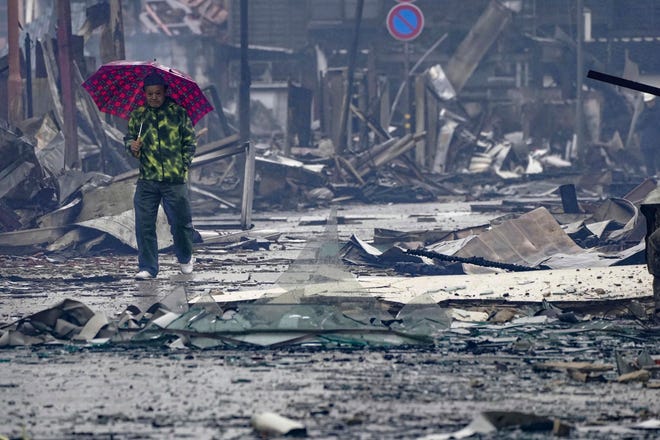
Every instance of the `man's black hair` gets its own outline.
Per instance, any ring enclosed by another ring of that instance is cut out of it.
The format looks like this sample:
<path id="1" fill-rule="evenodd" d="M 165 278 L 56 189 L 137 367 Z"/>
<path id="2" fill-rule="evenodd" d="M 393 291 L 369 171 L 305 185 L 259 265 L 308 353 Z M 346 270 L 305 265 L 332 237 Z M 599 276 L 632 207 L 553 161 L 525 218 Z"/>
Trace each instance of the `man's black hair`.
<path id="1" fill-rule="evenodd" d="M 167 90 L 167 84 L 162 76 L 155 72 L 153 72 L 149 74 L 143 79 L 143 87 L 146 88 L 147 86 L 158 85 L 163 85 Z"/>

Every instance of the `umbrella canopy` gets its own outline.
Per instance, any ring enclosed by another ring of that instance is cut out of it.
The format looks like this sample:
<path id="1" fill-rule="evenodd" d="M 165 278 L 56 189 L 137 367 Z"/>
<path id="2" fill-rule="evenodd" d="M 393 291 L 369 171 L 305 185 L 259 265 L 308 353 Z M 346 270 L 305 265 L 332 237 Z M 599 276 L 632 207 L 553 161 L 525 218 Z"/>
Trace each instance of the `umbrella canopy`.
<path id="1" fill-rule="evenodd" d="M 153 61 L 145 62 L 120 60 L 110 62 L 103 65 L 81 85 L 90 94 L 100 111 L 112 114 L 127 119 L 132 111 L 138 107 L 146 104 L 143 88 L 143 80 L 149 73 L 156 73 L 162 76 L 167 84 L 167 96 L 169 96 L 180 105 L 185 108 L 194 125 L 206 114 L 214 109 L 213 108 L 195 81 L 185 73 Z"/>

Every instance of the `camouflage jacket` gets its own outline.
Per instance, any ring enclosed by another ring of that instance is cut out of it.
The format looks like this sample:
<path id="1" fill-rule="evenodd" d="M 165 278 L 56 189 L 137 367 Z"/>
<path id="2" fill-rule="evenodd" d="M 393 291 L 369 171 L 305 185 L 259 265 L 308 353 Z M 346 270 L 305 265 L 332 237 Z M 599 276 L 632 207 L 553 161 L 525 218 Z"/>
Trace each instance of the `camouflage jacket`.
<path id="1" fill-rule="evenodd" d="M 140 163 L 139 172 L 139 179 L 175 183 L 185 183 L 196 148 L 196 141 L 191 121 L 184 108 L 175 103 L 169 96 L 160 108 L 141 106 L 132 112 L 128 124 L 128 133 L 123 140 L 128 153 L 139 159 Z M 142 145 L 138 155 L 133 155 L 130 149 L 130 141 L 138 138 L 139 133 L 142 140 Z"/>

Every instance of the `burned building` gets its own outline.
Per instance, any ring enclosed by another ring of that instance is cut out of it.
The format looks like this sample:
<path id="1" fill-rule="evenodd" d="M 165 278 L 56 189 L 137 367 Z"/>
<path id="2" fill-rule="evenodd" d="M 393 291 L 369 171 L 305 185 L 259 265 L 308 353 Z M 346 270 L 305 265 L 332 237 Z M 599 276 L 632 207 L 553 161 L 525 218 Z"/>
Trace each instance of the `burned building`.
<path id="1" fill-rule="evenodd" d="M 477 122 L 474 128 L 507 132 L 522 130 L 525 135 L 547 140 L 550 147 L 564 150 L 574 135 L 578 64 L 585 70 L 593 66 L 622 76 L 626 64 L 637 63 L 640 79 L 651 79 L 660 67 L 650 54 L 657 43 L 658 2 L 649 0 L 631 3 L 623 0 L 595 1 L 492 0 L 435 2 L 421 0 L 414 3 L 424 16 L 423 31 L 411 41 L 399 41 L 388 33 L 386 20 L 393 3 L 385 0 L 364 0 L 355 63 L 353 104 L 385 128 L 391 121 L 400 127 L 408 123 L 429 129 L 424 154 L 416 160 L 430 168 L 435 155 L 436 115 L 423 123 L 417 119 L 424 113 L 433 113 L 436 102 L 424 107 L 415 89 L 415 79 L 435 64 L 447 69 L 450 82 L 460 79 L 458 101 L 441 105 Z M 308 89 L 312 112 L 310 122 L 318 119 L 324 135 L 331 137 L 338 148 L 352 142 L 352 134 L 340 142 L 337 109 L 345 84 L 358 0 L 279 1 L 255 0 L 249 2 L 250 63 L 254 96 L 273 112 L 274 122 L 284 131 L 295 130 L 286 124 L 290 84 Z M 80 66 L 83 76 L 109 58 L 106 25 L 112 4 L 121 4 L 125 43 L 124 56 L 128 59 L 153 58 L 191 73 L 200 82 L 217 88 L 226 105 L 232 105 L 238 85 L 238 0 L 209 0 L 205 1 L 71 2 L 74 19 L 73 35 L 85 37 L 84 53 L 86 64 Z M 585 122 L 586 139 L 595 143 L 609 141 L 616 130 L 625 141 L 626 120 L 620 121 L 615 107 L 623 103 L 587 92 L 583 98 L 587 112 L 597 112 L 601 120 L 591 125 L 590 115 Z M 39 14 L 56 12 L 44 2 L 21 2 L 25 19 L 37 19 Z M 302 142 L 289 135 L 286 142 L 310 147 L 313 141 L 305 134 Z M 456 62 L 462 55 L 471 57 L 459 70 Z M 402 82 L 408 82 L 395 105 L 394 101 Z M 6 40 L 7 23 L 1 24 L 0 37 Z M 584 28 L 582 41 L 577 40 L 578 23 Z M 360 119 L 354 118 L 353 131 L 359 134 Z M 444 41 L 420 59 L 442 36 Z M 585 89 L 600 89 L 596 84 L 586 84 Z M 0 10 L 6 11 L 7 1 L 1 1 Z M 6 68 L 1 83 L 6 86 Z M 578 62 L 580 47 L 584 58 Z"/>
<path id="2" fill-rule="evenodd" d="M 252 0 L 247 2 L 251 108 L 251 139 L 258 151 L 290 159 L 313 158 L 324 171 L 306 169 L 309 179 L 301 183 L 298 169 L 281 159 L 259 158 L 267 173 L 257 173 L 256 188 L 266 200 L 282 188 L 288 196 L 306 192 L 306 202 L 375 194 L 364 186 L 381 171 L 404 172 L 413 178 L 421 200 L 452 188 L 436 188 L 447 174 L 486 173 L 507 179 L 560 170 L 589 188 L 626 181 L 645 173 L 635 126 L 642 109 L 641 94 L 586 79 L 589 68 L 653 85 L 660 67 L 652 55 L 660 40 L 656 30 L 660 1 L 478 0 L 469 2 L 420 0 L 408 5 L 418 13 L 409 35 L 398 35 L 391 29 L 403 3 L 380 0 Z M 128 172 L 133 165 L 125 158 L 121 138 L 125 122 L 99 113 L 79 86 L 100 64 L 116 59 L 152 59 L 189 73 L 198 81 L 218 111 L 208 114 L 198 126 L 199 144 L 215 148 L 238 131 L 238 92 L 241 86 L 239 0 L 14 2 L 0 1 L 0 12 L 7 16 L 13 4 L 21 26 L 14 51 L 9 51 L 9 21 L 0 26 L 0 97 L 5 102 L 19 90 L 21 108 L 18 122 L 9 117 L 10 106 L 0 106 L 0 118 L 19 128 L 8 133 L 24 134 L 36 148 L 36 157 L 56 176 L 71 167 L 116 176 Z M 240 198 L 241 162 L 227 157 L 225 165 L 197 173 L 196 178 Z M 70 45 L 61 47 L 63 5 L 69 5 Z M 71 75 L 60 74 L 62 48 L 70 47 Z M 32 192 L 38 193 L 45 183 L 39 181 Z M 317 195 L 311 198 L 305 186 L 310 185 Z M 18 87 L 8 87 L 10 75 Z M 390 172 L 386 180 L 398 180 Z"/>

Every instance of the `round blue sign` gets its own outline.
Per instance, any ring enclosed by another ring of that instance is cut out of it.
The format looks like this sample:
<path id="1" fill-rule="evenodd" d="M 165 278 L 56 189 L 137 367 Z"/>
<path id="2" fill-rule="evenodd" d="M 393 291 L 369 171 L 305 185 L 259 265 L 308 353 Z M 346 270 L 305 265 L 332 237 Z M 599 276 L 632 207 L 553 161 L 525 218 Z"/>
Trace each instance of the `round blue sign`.
<path id="1" fill-rule="evenodd" d="M 424 17 L 420 9 L 412 3 L 401 3 L 392 7 L 388 13 L 386 22 L 388 31 L 396 39 L 404 41 L 409 41 L 415 39 L 422 31 L 424 24 Z"/>

